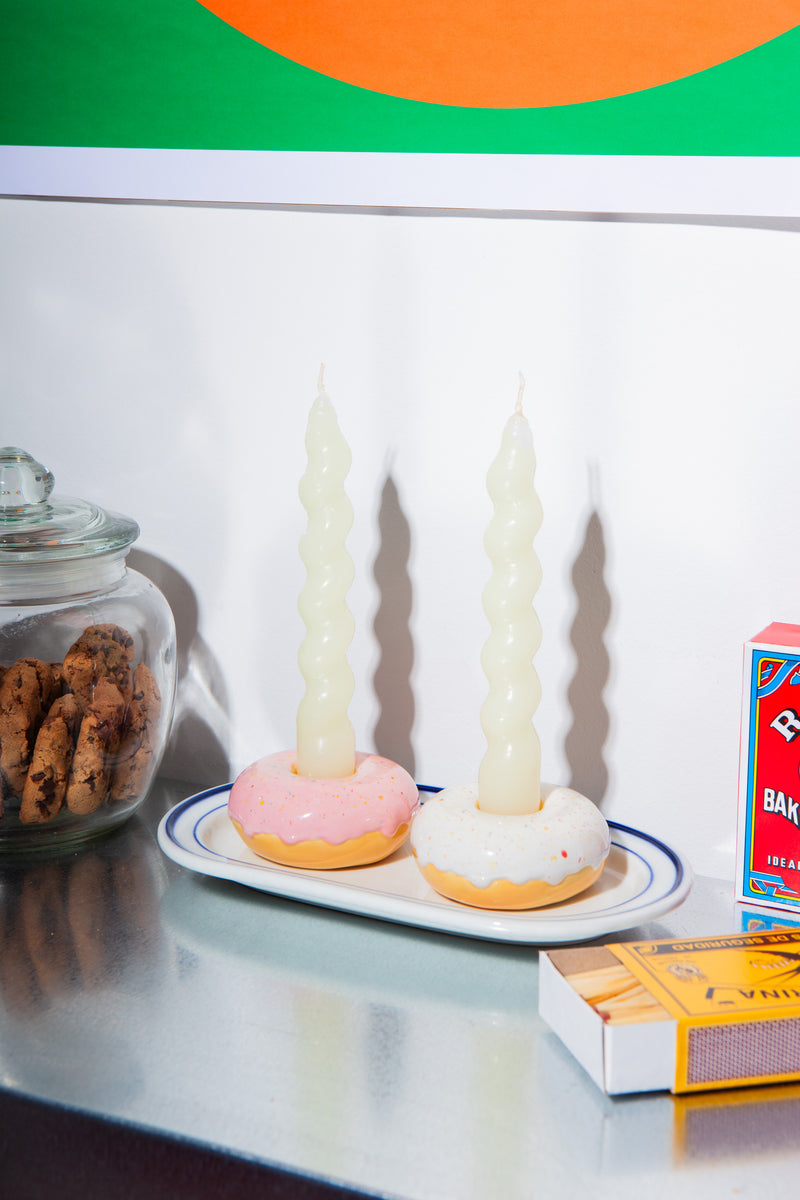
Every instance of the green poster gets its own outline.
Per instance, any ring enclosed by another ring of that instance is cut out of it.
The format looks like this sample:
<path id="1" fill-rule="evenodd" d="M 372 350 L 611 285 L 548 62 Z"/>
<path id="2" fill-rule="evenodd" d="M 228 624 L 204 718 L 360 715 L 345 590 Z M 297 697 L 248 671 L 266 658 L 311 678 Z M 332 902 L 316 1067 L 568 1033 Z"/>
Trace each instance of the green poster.
<path id="1" fill-rule="evenodd" d="M 495 26 L 453 21 L 460 0 L 419 8 L 416 44 L 409 32 L 404 61 L 392 49 L 404 41 L 400 24 L 381 40 L 378 0 L 363 7 L 363 35 L 353 61 L 343 62 L 355 35 L 345 27 L 351 0 L 303 0 L 203 3 L 193 0 L 0 0 L 3 28 L 0 82 L 0 142 L 6 147 L 43 147 L 437 155 L 795 157 L 800 149 L 800 3 L 722 4 L 679 0 L 553 0 L 527 1 L 461 0 L 462 11 L 514 15 L 496 61 L 479 49 L 491 44 Z M 645 26 L 635 45 L 601 30 L 595 43 L 579 46 L 575 30 L 585 29 L 588 13 L 647 10 L 649 2 L 663 16 L 670 8 L 690 22 L 668 52 Z M 525 42 L 528 14 L 549 12 L 554 21 L 529 44 Z M 659 79 L 754 41 L 751 48 L 678 78 Z M 485 58 L 480 104 L 468 104 L 471 67 Z M 260 9 L 274 26 L 261 33 L 246 16 Z M 424 26 L 421 13 L 448 10 L 450 20 Z M 609 64 L 596 82 L 580 91 L 593 63 Z M 652 85 L 586 100 L 580 96 L 642 84 Z M 270 47 L 260 36 L 304 56 L 306 63 Z M 738 12 L 743 27 L 738 42 L 727 37 Z M 565 33 L 554 24 L 567 11 L 573 24 Z M 757 9 L 756 29 L 745 28 L 748 11 Z M 556 64 L 548 78 L 542 65 L 548 53 Z M 409 96 L 380 90 L 385 86 L 406 89 Z M 447 75 L 460 62 L 460 80 Z M 633 54 L 637 44 L 651 55 Z"/>
<path id="2" fill-rule="evenodd" d="M 795 28 L 733 59 L 668 84 L 602 100 L 534 108 L 478 108 L 426 103 L 366 90 L 299 65 L 247 36 L 194 0 L 77 0 L 3 0 L 1 141 L 6 144 L 272 150 L 434 152 L 544 154 L 797 155 L 800 150 L 800 28 Z M 300 21 L 303 6 L 298 0 L 294 8 Z"/>

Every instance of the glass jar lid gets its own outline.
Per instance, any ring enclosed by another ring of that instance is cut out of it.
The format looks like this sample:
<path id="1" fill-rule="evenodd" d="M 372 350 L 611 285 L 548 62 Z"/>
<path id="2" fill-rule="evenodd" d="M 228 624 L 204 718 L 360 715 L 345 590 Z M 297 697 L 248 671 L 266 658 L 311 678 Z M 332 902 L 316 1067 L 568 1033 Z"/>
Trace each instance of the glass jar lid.
<path id="1" fill-rule="evenodd" d="M 80 499 L 52 496 L 54 476 L 24 450 L 14 447 L 0 448 L 0 571 L 4 564 L 30 564 L 91 557 L 122 552 L 135 541 L 140 531 L 135 521 Z"/>

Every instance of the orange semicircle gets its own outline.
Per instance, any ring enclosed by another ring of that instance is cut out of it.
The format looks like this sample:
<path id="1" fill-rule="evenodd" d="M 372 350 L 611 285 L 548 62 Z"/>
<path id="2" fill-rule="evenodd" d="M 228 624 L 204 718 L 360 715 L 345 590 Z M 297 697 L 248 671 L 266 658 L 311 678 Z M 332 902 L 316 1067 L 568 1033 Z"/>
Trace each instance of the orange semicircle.
<path id="1" fill-rule="evenodd" d="M 287 58 L 324 75 L 375 92 L 433 104 L 485 108 L 543 107 L 587 102 L 656 87 L 732 59 L 776 37 L 800 23 L 800 1 L 789 0 L 603 0 L 442 0 L 404 0 L 402 5 L 379 0 L 199 0 L 205 7 L 241 32 Z"/>

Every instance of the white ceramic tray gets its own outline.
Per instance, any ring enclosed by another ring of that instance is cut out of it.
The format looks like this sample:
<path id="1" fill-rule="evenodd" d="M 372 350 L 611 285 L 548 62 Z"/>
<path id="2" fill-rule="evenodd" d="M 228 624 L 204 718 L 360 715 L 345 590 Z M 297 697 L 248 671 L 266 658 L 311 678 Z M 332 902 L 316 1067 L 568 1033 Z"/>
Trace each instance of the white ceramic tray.
<path id="1" fill-rule="evenodd" d="M 465 936 L 535 945 L 560 944 L 588 940 L 641 925 L 679 907 L 691 888 L 692 872 L 687 862 L 673 849 L 650 835 L 610 821 L 612 847 L 606 867 L 598 882 L 578 896 L 551 907 L 515 912 L 475 909 L 443 898 L 430 888 L 417 868 L 407 843 L 384 861 L 365 867 L 318 871 L 285 867 L 259 858 L 241 841 L 227 815 L 228 784 L 191 797 L 176 806 L 159 822 L 158 841 L 165 854 L 182 867 L 283 897 L 371 917 Z M 439 789 L 420 786 L 421 798 Z"/>

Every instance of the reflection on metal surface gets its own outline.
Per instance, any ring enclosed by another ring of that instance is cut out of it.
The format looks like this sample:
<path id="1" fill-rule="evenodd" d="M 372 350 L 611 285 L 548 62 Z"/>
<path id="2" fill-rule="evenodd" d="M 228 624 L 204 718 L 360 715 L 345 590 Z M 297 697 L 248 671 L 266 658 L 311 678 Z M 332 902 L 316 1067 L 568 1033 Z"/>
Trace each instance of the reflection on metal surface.
<path id="1" fill-rule="evenodd" d="M 364 1034 L 362 1059 L 363 1085 L 369 1097 L 374 1112 L 390 1117 L 403 1086 L 405 1053 L 409 1035 L 407 1014 L 394 1006 L 378 1003 L 370 1003 L 367 1007 L 367 1019 Z"/>
<path id="2" fill-rule="evenodd" d="M 548 1136 L 564 1144 L 562 1148 L 579 1147 L 586 1170 L 623 1178 L 645 1172 L 661 1172 L 726 1162 L 730 1167 L 751 1165 L 800 1153 L 800 1084 L 768 1085 L 744 1089 L 735 1088 L 675 1097 L 667 1091 L 610 1098 L 599 1090 L 554 1035 L 548 1031 L 538 1038 L 537 1090 L 542 1095 Z"/>
<path id="3" fill-rule="evenodd" d="M 142 833 L 141 837 L 113 838 L 57 860 L 32 860 L 4 868 L 2 876 L 2 909 L 0 913 L 0 990 L 9 1016 L 27 1021 L 72 992 L 93 991 L 120 983 L 136 957 L 154 952 L 159 935 L 157 900 L 153 885 L 153 857 L 151 839 Z"/>
<path id="4" fill-rule="evenodd" d="M 694 1165 L 723 1158 L 728 1159 L 760 1157 L 800 1149 L 800 1084 L 790 1084 L 724 1091 L 674 1098 L 674 1142 L 676 1163 Z"/>
<path id="5" fill-rule="evenodd" d="M 137 815 L 118 831 L 75 852 L 13 860 L 0 866 L 0 1078 L 4 1086 L 33 1096 L 102 1111 L 120 1112 L 142 1088 L 143 1071 L 141 1061 L 143 1012 L 171 974 L 170 952 L 162 936 L 158 904 L 165 880 L 163 864 L 152 835 Z"/>
<path id="6" fill-rule="evenodd" d="M 529 1013 L 535 1004 L 532 973 L 537 958 L 528 946 L 489 943 L 378 921 L 250 891 L 232 883 L 184 875 L 172 883 L 162 899 L 163 924 L 181 948 L 195 953 L 205 964 L 214 956 L 239 969 L 264 971 L 291 984 L 346 994 L 355 1001 L 400 1003 L 432 1001 L 478 1012 Z"/>
<path id="7" fill-rule="evenodd" d="M 785 928 L 796 928 L 800 922 L 798 915 L 766 908 L 760 908 L 749 903 L 736 905 L 739 914 L 741 931 L 747 933 L 777 930 Z"/>

